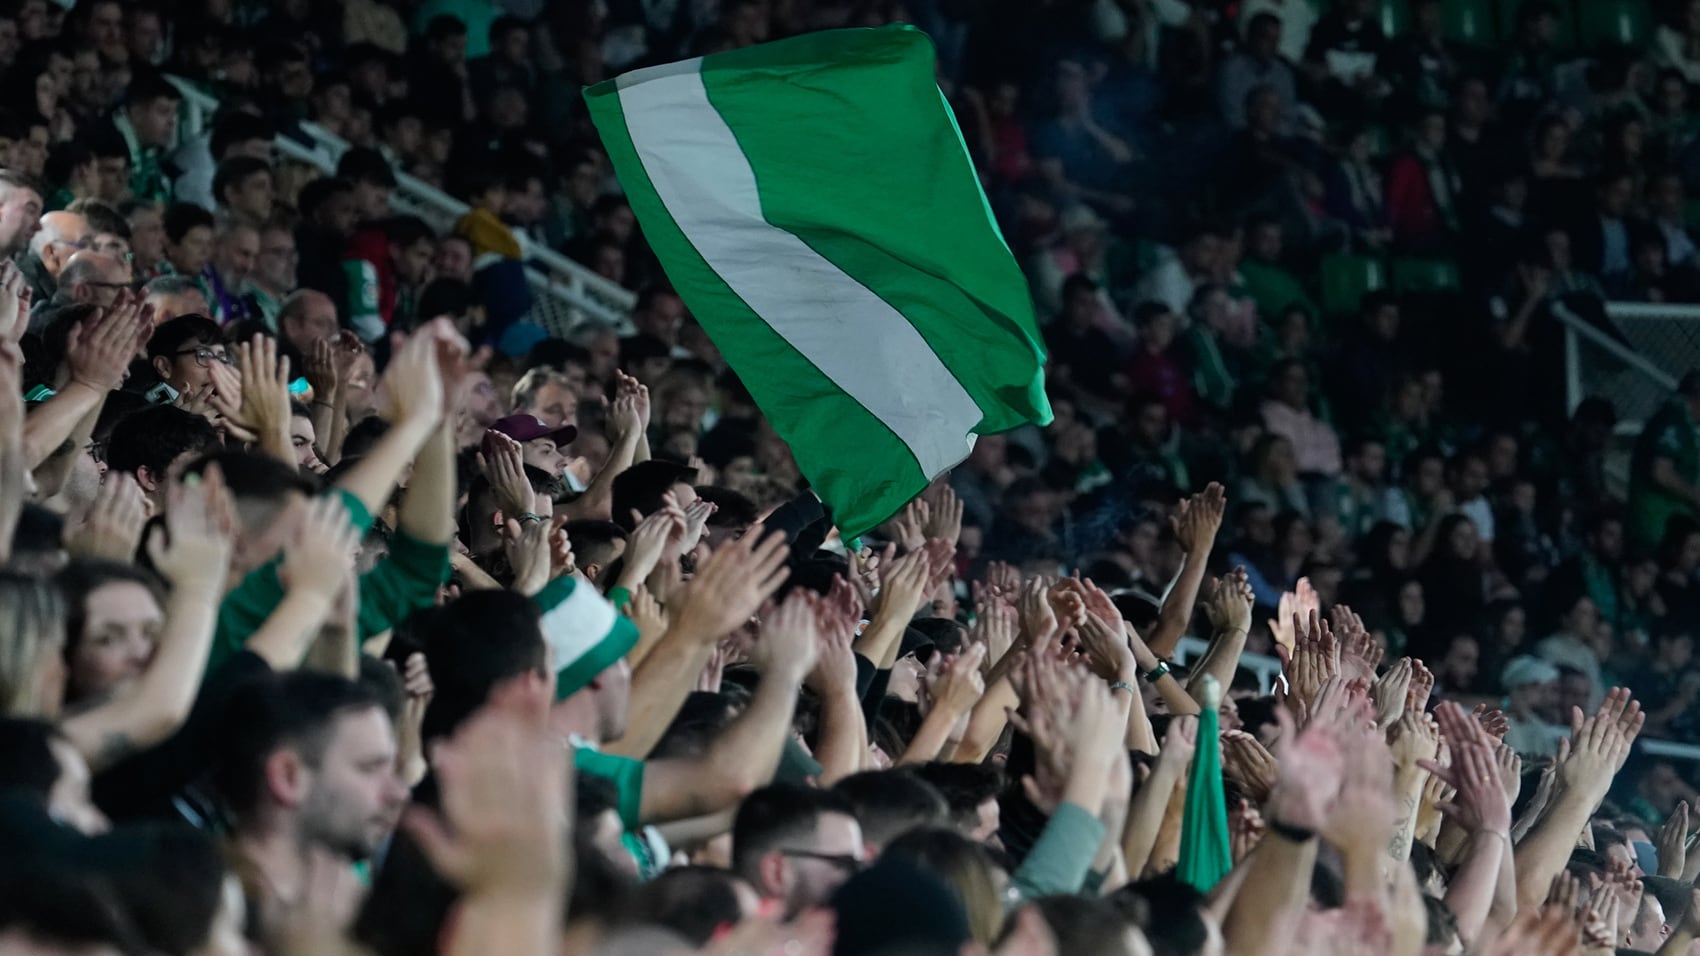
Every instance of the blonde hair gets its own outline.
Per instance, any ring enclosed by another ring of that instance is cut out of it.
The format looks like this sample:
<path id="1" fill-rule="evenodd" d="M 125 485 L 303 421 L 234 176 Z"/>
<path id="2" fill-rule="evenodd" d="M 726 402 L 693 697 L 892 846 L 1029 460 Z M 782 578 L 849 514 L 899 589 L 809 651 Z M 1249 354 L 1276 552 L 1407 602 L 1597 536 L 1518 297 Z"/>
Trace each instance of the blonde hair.
<path id="1" fill-rule="evenodd" d="M 65 604 L 61 593 L 55 584 L 11 571 L 0 571 L 0 712 L 7 716 L 53 718 L 57 716 L 63 692 L 62 665 L 60 659 L 65 643 Z"/>

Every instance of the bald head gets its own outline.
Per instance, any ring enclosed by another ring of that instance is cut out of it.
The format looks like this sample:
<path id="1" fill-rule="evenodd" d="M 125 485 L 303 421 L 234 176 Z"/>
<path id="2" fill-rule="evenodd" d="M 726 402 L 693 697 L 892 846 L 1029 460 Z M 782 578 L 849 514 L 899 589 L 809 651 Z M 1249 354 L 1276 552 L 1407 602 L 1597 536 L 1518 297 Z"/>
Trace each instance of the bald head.
<path id="1" fill-rule="evenodd" d="M 57 279 L 72 256 L 81 248 L 86 248 L 92 239 L 91 229 L 85 217 L 79 214 L 63 211 L 45 213 L 40 220 L 40 229 L 31 240 L 30 249 L 42 262 L 48 275 Z"/>
<path id="2" fill-rule="evenodd" d="M 337 335 L 340 328 L 336 306 L 328 296 L 314 290 L 299 290 L 285 299 L 280 308 L 278 318 L 279 328 L 283 336 L 304 355 L 310 354 L 315 342 L 332 339 Z"/>
<path id="3" fill-rule="evenodd" d="M 58 277 L 59 283 L 55 301 L 65 303 L 79 302 L 103 306 L 110 305 L 120 290 L 126 286 L 129 273 L 128 266 L 114 257 L 88 250 L 79 250 L 68 259 Z"/>

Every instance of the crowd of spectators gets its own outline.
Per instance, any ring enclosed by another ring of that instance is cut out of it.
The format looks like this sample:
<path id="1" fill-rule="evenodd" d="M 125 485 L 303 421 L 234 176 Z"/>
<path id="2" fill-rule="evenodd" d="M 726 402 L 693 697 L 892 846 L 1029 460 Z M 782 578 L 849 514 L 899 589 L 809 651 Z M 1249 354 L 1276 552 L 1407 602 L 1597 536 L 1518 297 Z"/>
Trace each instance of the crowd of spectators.
<path id="1" fill-rule="evenodd" d="M 569 953 L 864 954 L 1693 953 L 1700 930 L 1695 765 L 1648 740 L 1700 745 L 1700 371 L 1622 441 L 1609 396 L 1566 400 L 1555 311 L 1604 324 L 1603 302 L 1700 303 L 1700 261 L 1686 192 L 1700 183 L 1700 0 L 348 0 L 0 1 L 0 947 L 0 954 Z M 880 530 L 843 541 L 776 434 L 650 252 L 577 94 L 626 70 L 821 29 L 894 24 L 923 28 L 993 212 L 1033 289 L 1055 422 L 979 439 L 968 459 Z M 1185 825 L 1198 751 L 1219 753 L 1233 866 L 1219 883 L 1194 887 L 1199 831 Z M 619 324 L 538 288 L 555 250 L 633 296 Z M 466 204 L 450 220 L 401 213 L 403 173 Z M 349 148 L 316 163 L 326 132 Z"/>

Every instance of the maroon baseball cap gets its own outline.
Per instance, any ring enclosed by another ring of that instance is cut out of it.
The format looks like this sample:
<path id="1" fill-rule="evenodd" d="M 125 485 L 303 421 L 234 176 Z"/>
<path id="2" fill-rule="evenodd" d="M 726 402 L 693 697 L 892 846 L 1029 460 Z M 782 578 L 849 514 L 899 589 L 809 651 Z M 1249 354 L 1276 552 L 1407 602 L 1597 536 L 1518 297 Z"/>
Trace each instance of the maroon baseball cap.
<path id="1" fill-rule="evenodd" d="M 546 425 L 533 415 L 524 413 L 507 416 L 498 420 L 491 426 L 493 430 L 506 435 L 521 443 L 541 438 L 549 438 L 555 442 L 557 446 L 564 446 L 573 441 L 578 433 L 576 426 L 570 424 L 555 428 Z"/>

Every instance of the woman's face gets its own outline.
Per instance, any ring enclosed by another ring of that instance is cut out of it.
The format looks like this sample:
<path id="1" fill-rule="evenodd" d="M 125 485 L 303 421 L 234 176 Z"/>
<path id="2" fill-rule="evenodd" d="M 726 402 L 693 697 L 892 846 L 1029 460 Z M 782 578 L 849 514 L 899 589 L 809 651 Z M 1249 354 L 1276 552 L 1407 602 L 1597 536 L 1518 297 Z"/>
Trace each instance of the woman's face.
<path id="1" fill-rule="evenodd" d="M 70 685 L 77 696 L 107 694 L 139 676 L 152 658 L 163 619 L 160 607 L 147 588 L 131 581 L 115 581 L 96 588 L 87 596 L 84 627 L 70 661 Z"/>
<path id="2" fill-rule="evenodd" d="M 1526 611 L 1521 607 L 1511 607 L 1500 620 L 1498 630 L 1499 642 L 1503 648 L 1511 648 L 1521 644 L 1526 634 Z"/>
<path id="3" fill-rule="evenodd" d="M 1401 572 L 1409 566 L 1411 536 L 1410 532 L 1404 529 L 1400 529 L 1392 534 L 1388 540 L 1386 557 L 1389 567 Z"/>
<path id="4" fill-rule="evenodd" d="M 1406 626 L 1415 626 L 1423 621 L 1426 611 L 1425 598 L 1421 584 L 1415 580 L 1404 583 L 1399 592 L 1398 599 L 1400 616 Z"/>
<path id="5" fill-rule="evenodd" d="M 1479 544 L 1478 534 L 1472 522 L 1466 521 L 1458 521 L 1448 535 L 1448 544 L 1454 556 L 1459 559 L 1468 561 L 1475 559 Z"/>
<path id="6" fill-rule="evenodd" d="M 1564 625 L 1568 632 L 1586 641 L 1593 639 L 1600 625 L 1598 609 L 1591 599 L 1584 597 L 1577 601 L 1565 618 Z"/>

